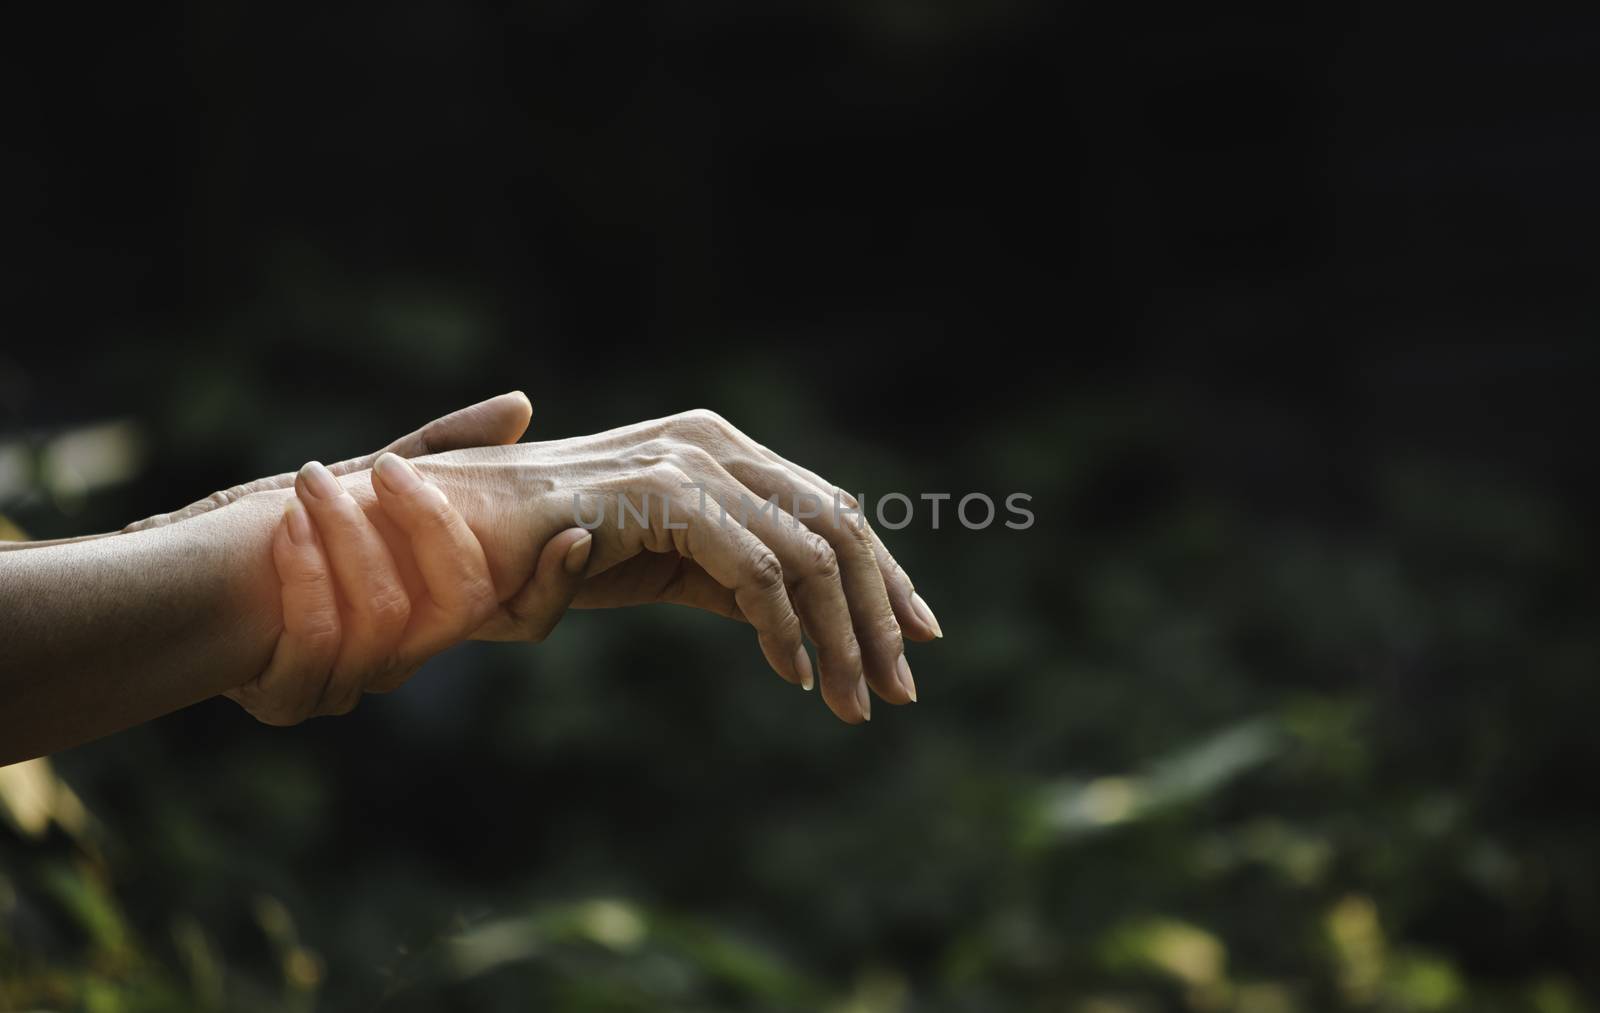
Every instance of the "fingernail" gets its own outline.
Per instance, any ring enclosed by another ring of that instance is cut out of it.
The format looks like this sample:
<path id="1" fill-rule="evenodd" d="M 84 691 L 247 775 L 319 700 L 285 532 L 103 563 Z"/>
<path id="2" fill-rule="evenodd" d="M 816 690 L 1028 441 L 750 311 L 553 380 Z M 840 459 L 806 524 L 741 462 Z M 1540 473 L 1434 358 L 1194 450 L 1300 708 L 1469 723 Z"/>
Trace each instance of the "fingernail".
<path id="1" fill-rule="evenodd" d="M 575 575 L 582 573 L 586 566 L 592 547 L 593 540 L 592 535 L 585 533 L 583 537 L 574 543 L 569 549 L 566 555 L 563 566 L 568 574 Z"/>
<path id="2" fill-rule="evenodd" d="M 897 663 L 897 671 L 899 682 L 913 703 L 918 701 L 916 687 L 907 659 L 903 653 L 899 657 Z"/>
<path id="3" fill-rule="evenodd" d="M 400 495 L 409 495 L 415 493 L 423 483 L 423 479 L 410 462 L 392 453 L 385 453 L 378 458 L 374 465 L 374 469 L 380 479 L 390 492 Z"/>
<path id="4" fill-rule="evenodd" d="M 864 721 L 871 721 L 870 706 L 870 698 L 864 677 L 858 681 L 856 694 L 858 705 Z"/>
<path id="5" fill-rule="evenodd" d="M 316 461 L 310 461 L 301 469 L 300 476 L 309 492 L 318 499 L 335 499 L 343 493 L 342 486 L 326 467 Z"/>
<path id="6" fill-rule="evenodd" d="M 935 637 L 943 638 L 942 630 L 934 613 L 919 593 L 913 592 L 912 601 L 914 609 L 920 618 L 933 630 Z"/>
<path id="7" fill-rule="evenodd" d="M 293 544 L 304 546 L 313 545 L 314 538 L 306 511 L 297 497 L 291 496 L 285 505 L 284 513 L 290 539 Z"/>
<path id="8" fill-rule="evenodd" d="M 796 670 L 800 676 L 802 688 L 808 692 L 814 689 L 814 673 L 808 653 L 803 645 L 797 648 L 794 659 Z"/>

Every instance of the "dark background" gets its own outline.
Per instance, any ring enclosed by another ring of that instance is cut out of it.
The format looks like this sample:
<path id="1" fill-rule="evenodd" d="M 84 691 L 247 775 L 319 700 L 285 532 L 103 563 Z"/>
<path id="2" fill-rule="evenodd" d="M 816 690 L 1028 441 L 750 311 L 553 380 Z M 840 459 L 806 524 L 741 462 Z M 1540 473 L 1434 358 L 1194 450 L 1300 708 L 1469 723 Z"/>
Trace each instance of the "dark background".
<path id="1" fill-rule="evenodd" d="M 530 393 L 540 440 L 705 406 L 852 490 L 1033 495 L 1033 529 L 970 531 L 924 513 L 888 541 L 940 616 L 947 638 L 911 653 L 923 702 L 850 729 L 766 672 L 749 631 L 677 609 L 572 614 L 545 645 L 462 646 L 350 717 L 275 731 L 219 700 L 29 768 L 53 822 L 24 817 L 17 773 L 0 791 L 0 1008 L 390 1009 L 1279 1010 L 1588 1010 L 1600 992 L 1600 831 L 1592 786 L 1600 654 L 1593 575 L 1596 177 L 1595 24 L 1398 20 L 1388 12 L 1163 17 L 1027 1 L 480 6 L 413 0 L 370 12 L 231 5 L 50 15 L 13 25 L 3 46 L 5 273 L 0 357 L 1 514 L 32 538 L 106 530 L 246 479 L 371 450 L 428 418 L 508 388 Z M 127 481 L 75 480 L 61 438 L 120 420 L 110 451 Z"/>

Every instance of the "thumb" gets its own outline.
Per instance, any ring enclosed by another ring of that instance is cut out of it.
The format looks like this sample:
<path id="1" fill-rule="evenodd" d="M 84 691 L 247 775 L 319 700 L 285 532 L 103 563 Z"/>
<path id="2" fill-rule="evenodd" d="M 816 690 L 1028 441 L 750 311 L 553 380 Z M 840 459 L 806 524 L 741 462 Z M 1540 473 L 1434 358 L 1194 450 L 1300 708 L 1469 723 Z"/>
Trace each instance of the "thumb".
<path id="1" fill-rule="evenodd" d="M 359 471 L 385 452 L 408 458 L 464 448 L 513 444 L 526 432 L 531 419 L 532 407 L 528 397 L 520 391 L 512 391 L 460 409 L 433 421 L 397 440 L 369 458 L 359 460 Z"/>
<path id="2" fill-rule="evenodd" d="M 532 577 L 503 607 L 516 621 L 517 638 L 535 642 L 543 641 L 561 620 L 582 585 L 593 542 L 592 533 L 582 528 L 569 528 L 550 538 L 541 552 Z"/>
<path id="3" fill-rule="evenodd" d="M 372 454 L 339 462 L 327 467 L 332 474 L 341 475 L 368 469 L 384 453 L 392 453 L 408 459 L 451 450 L 516 443 L 525 432 L 531 419 L 531 403 L 523 392 L 512 391 L 463 408 L 430 422 Z M 246 483 L 215 493 L 180 510 L 147 518 L 128 525 L 121 530 L 126 533 L 173 523 L 217 509 L 253 493 L 288 488 L 294 484 L 297 472 L 288 472 Z"/>

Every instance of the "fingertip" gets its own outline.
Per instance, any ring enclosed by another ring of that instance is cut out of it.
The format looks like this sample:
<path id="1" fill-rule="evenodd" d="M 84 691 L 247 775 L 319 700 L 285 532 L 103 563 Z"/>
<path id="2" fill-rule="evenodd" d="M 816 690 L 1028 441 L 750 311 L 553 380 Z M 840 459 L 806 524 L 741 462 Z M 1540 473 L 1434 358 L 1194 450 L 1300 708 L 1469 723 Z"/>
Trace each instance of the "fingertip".
<path id="1" fill-rule="evenodd" d="M 842 687 L 836 684 L 838 680 L 831 677 L 824 670 L 821 680 L 821 694 L 824 702 L 832 713 L 841 721 L 851 725 L 860 724 L 864 719 L 861 715 L 859 704 L 856 699 L 853 687 Z"/>
<path id="2" fill-rule="evenodd" d="M 373 466 L 374 490 L 381 495 L 384 489 L 398 496 L 412 496 L 423 486 L 423 480 L 413 465 L 408 461 L 391 452 L 385 452 L 378 457 Z"/>
<path id="3" fill-rule="evenodd" d="M 284 515 L 284 525 L 289 539 L 295 546 L 306 547 L 315 546 L 315 536 L 304 506 L 297 496 L 292 496 L 285 502 Z"/>
<path id="4" fill-rule="evenodd" d="M 496 414 L 496 437 L 501 444 L 515 444 L 525 433 L 531 421 L 532 411 L 532 403 L 528 396 L 521 389 L 511 391 L 491 400 Z"/>
<path id="5" fill-rule="evenodd" d="M 593 536 L 588 530 L 581 528 L 568 528 L 551 537 L 541 551 L 534 578 L 534 582 L 548 582 L 552 580 L 563 583 L 571 582 L 571 578 L 580 576 L 586 567 L 593 549 Z"/>
<path id="6" fill-rule="evenodd" d="M 903 652 L 897 660 L 896 666 L 899 683 L 912 704 L 917 702 L 918 698 L 916 685 L 908 662 Z"/>
<path id="7" fill-rule="evenodd" d="M 795 669 L 799 677 L 802 688 L 808 692 L 813 690 L 815 686 L 814 670 L 808 653 L 802 644 L 796 648 L 794 659 Z"/>
<path id="8" fill-rule="evenodd" d="M 581 535 L 575 538 L 566 552 L 564 557 L 563 568 L 569 576 L 578 576 L 584 572 L 591 554 L 593 543 L 593 537 L 588 531 L 584 530 Z"/>
<path id="9" fill-rule="evenodd" d="M 911 598 L 911 607 L 917 618 L 931 635 L 923 639 L 942 639 L 943 635 L 942 629 L 934 613 L 920 594 L 913 591 Z"/>
<path id="10" fill-rule="evenodd" d="M 344 491 L 341 484 L 322 463 L 314 460 L 306 463 L 297 474 L 295 484 L 298 492 L 320 500 L 332 500 L 338 498 Z"/>
<path id="11" fill-rule="evenodd" d="M 294 498 L 285 504 L 283 517 L 273 532 L 273 556 L 281 580 L 288 582 L 301 582 L 309 575 L 318 575 L 325 571 L 325 563 L 321 548 L 303 505 Z"/>

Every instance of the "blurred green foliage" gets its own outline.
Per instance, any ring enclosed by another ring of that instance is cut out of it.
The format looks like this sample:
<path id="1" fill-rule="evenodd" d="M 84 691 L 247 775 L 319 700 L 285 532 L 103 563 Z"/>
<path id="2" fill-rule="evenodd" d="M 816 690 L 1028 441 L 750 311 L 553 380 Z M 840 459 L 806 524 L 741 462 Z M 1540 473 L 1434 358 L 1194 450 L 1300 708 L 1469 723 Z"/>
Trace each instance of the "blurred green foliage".
<path id="1" fill-rule="evenodd" d="M 1027 532 L 916 523 L 890 540 L 946 627 L 947 639 L 911 653 L 924 700 L 853 730 L 765 671 L 746 630 L 679 609 L 571 615 L 546 645 L 459 647 L 393 697 L 371 698 L 355 716 L 273 731 L 218 702 L 57 758 L 64 786 L 6 787 L 13 827 L 0 841 L 0 970 L 5 1008 L 294 1010 L 311 1008 L 678 1010 L 1521 1010 L 1542 1013 L 1591 1009 L 1596 825 L 1563 817 L 1564 750 L 1587 756 L 1596 656 L 1575 523 L 1558 500 L 1439 462 L 1394 461 L 1370 471 L 1370 519 L 1356 530 L 1259 510 L 1214 482 L 1181 483 L 1156 498 L 1122 495 L 1108 513 L 1095 500 L 1131 465 L 1159 475 L 1183 437 L 1132 392 L 1118 406 L 1059 407 L 968 436 L 942 456 L 901 453 L 795 406 L 736 421 L 854 487 L 1026 489 L 1040 522 Z"/>
<path id="2" fill-rule="evenodd" d="M 1593 25 L 1511 26 L 1509 14 L 1319 13 L 1278 4 L 1260 15 L 1018 0 L 910 2 L 475 5 L 424 0 L 370 10 L 222 4 L 18 9 L 55 25 L 8 25 L 6 167 L 14 177 L 0 389 L 0 527 L 46 538 L 112 529 L 244 480 L 373 450 L 428 418 L 513 386 L 535 400 L 532 440 L 579 434 L 697 407 L 713 408 L 771 447 L 858 492 L 1030 493 L 1037 524 L 1025 532 L 916 521 L 887 538 L 948 636 L 910 651 L 922 701 L 850 729 L 767 671 L 748 629 L 678 609 L 571 615 L 544 645 L 464 645 L 349 717 L 269 730 L 218 700 L 0 777 L 0 1010 L 825 1010 L 837 1013 L 1432 1011 L 1575 1013 L 1600 1006 L 1600 813 L 1587 778 L 1599 765 L 1593 457 L 1594 227 Z"/>

